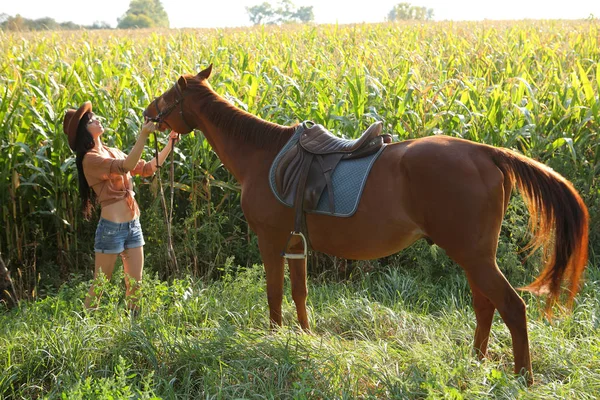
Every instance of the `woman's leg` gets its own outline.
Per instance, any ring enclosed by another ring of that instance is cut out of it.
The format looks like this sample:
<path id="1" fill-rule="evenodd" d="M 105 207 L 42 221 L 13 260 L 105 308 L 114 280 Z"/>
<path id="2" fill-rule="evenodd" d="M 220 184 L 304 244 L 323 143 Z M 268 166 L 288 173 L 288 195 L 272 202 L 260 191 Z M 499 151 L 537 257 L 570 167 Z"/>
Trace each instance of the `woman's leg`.
<path id="1" fill-rule="evenodd" d="M 101 273 L 106 276 L 107 280 L 111 279 L 114 268 L 115 262 L 117 258 L 118 254 L 110 254 L 95 252 L 95 265 L 94 280 L 96 280 Z M 95 288 L 95 283 L 93 283 L 90 288 L 84 303 L 86 308 L 95 308 L 99 302 L 102 292 L 96 293 Z M 92 306 L 92 301 L 94 303 Z"/>
<path id="2" fill-rule="evenodd" d="M 140 294 L 139 290 L 143 272 L 144 258 L 143 246 L 127 249 L 126 249 L 121 254 L 123 262 L 126 288 L 126 296 L 128 304 L 128 308 L 132 310 L 137 310 Z"/>

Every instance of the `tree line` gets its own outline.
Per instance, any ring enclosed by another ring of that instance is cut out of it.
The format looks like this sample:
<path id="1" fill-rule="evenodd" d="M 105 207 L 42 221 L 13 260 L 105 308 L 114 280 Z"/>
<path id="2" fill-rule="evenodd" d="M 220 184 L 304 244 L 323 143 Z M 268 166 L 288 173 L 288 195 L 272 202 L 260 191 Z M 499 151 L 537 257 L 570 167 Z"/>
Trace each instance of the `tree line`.
<path id="1" fill-rule="evenodd" d="M 304 23 L 313 21 L 314 17 L 313 6 L 297 7 L 293 4 L 291 0 L 280 0 L 276 5 L 266 2 L 250 7 L 245 7 L 250 20 L 255 25 L 267 24 L 298 23 Z M 395 5 L 384 19 L 389 22 L 411 20 L 429 20 L 433 19 L 434 11 L 430 8 L 414 6 L 406 2 Z"/>
<path id="2" fill-rule="evenodd" d="M 132 0 L 126 13 L 120 18 L 118 18 L 117 29 L 154 28 L 169 28 L 169 18 L 160 0 Z M 18 14 L 13 17 L 4 13 L 0 15 L 0 29 L 11 31 L 32 31 L 49 30 L 112 29 L 111 25 L 108 22 L 100 21 L 95 22 L 91 25 L 82 25 L 71 22 L 58 22 L 52 18 L 47 17 L 38 19 L 31 19 L 25 18 Z"/>
<path id="3" fill-rule="evenodd" d="M 89 30 L 98 29 L 111 29 L 110 25 L 106 22 L 95 22 L 91 25 L 80 25 L 69 21 L 67 22 L 58 22 L 52 18 L 47 17 L 36 19 L 31 19 L 25 18 L 18 14 L 14 17 L 3 13 L 0 16 L 0 29 L 8 31 L 30 31 L 53 30 L 76 30 L 85 29 Z"/>
<path id="4" fill-rule="evenodd" d="M 266 2 L 245 8 L 251 23 L 255 25 L 270 25 L 292 23 L 306 23 L 314 21 L 314 15 L 313 6 L 306 6 L 296 7 L 291 0 L 280 0 L 275 4 Z M 160 0 L 132 0 L 128 10 L 122 17 L 118 18 L 117 29 L 153 28 L 169 28 L 169 18 Z M 28 19 L 20 15 L 12 16 L 2 13 L 0 17 L 0 29 L 8 31 L 70 30 L 77 30 L 112 29 L 111 25 L 104 21 L 97 21 L 90 25 L 82 25 L 71 22 L 58 22 L 52 18 Z M 394 6 L 385 18 L 388 22 L 407 20 L 431 20 L 433 16 L 433 9 L 422 7 L 413 6 L 409 3 L 403 2 Z"/>

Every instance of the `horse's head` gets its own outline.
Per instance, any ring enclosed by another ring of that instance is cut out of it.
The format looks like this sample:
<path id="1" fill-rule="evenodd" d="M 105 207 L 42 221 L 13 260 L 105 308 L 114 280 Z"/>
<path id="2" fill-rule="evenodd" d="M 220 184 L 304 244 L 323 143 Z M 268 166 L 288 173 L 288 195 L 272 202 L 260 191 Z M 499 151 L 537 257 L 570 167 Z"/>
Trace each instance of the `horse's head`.
<path id="1" fill-rule="evenodd" d="M 189 108 L 189 104 L 184 104 L 187 95 L 186 91 L 189 80 L 204 80 L 208 78 L 212 70 L 212 64 L 196 76 L 190 75 L 182 75 L 173 86 L 161 95 L 153 100 L 144 111 L 143 115 L 145 119 L 159 123 L 159 131 L 168 128 L 182 134 L 187 134 L 197 127 L 195 121 L 189 117 L 189 111 L 186 112 Z M 172 111 L 178 110 L 177 113 Z"/>

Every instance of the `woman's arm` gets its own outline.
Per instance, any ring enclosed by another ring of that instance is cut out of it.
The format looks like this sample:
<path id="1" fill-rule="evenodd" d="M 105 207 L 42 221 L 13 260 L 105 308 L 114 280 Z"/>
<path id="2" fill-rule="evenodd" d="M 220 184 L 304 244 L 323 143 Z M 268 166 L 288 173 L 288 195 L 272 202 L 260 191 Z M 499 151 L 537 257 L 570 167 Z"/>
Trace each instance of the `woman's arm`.
<path id="1" fill-rule="evenodd" d="M 133 148 L 129 154 L 126 158 L 123 163 L 123 167 L 126 172 L 133 170 L 135 168 L 139 161 L 145 145 L 146 140 L 147 140 L 151 132 L 154 132 L 156 129 L 156 122 L 148 121 L 143 125 L 139 136 Z"/>

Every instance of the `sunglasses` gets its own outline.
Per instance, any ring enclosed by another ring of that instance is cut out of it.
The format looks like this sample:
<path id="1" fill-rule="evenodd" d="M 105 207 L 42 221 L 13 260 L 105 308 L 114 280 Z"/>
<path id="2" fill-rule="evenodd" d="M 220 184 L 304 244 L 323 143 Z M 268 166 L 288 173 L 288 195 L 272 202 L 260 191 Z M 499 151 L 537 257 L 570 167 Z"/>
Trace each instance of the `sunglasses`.
<path id="1" fill-rule="evenodd" d="M 95 122 L 100 122 L 100 119 L 95 115 L 93 116 L 88 120 L 87 125 L 90 125 Z"/>

